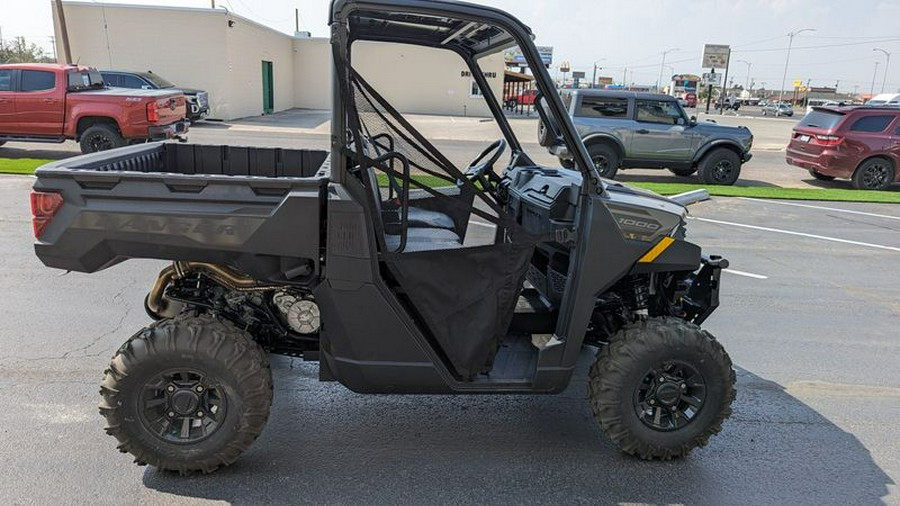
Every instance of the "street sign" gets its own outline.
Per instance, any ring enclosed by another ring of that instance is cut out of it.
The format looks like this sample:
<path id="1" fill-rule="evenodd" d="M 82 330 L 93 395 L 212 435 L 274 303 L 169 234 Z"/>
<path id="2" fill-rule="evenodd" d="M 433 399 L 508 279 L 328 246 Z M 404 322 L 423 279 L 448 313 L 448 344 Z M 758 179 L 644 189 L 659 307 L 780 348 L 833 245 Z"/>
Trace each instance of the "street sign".
<path id="1" fill-rule="evenodd" d="M 701 81 L 701 85 L 706 86 L 717 86 L 721 85 L 723 74 L 719 73 L 704 73 Z"/>
<path id="2" fill-rule="evenodd" d="M 705 44 L 704 47 L 701 68 L 722 69 L 727 68 L 730 55 L 730 46 L 726 45 Z"/>

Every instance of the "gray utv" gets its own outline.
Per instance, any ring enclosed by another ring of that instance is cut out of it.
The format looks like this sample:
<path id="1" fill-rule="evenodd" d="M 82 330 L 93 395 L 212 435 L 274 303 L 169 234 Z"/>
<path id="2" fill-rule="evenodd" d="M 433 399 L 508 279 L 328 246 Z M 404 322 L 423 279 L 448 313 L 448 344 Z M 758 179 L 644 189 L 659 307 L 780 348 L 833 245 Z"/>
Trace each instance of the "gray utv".
<path id="1" fill-rule="evenodd" d="M 334 101 L 330 151 L 159 143 L 132 146 L 52 163 L 39 169 L 31 198 L 37 256 L 49 267 L 92 273 L 133 257 L 172 260 L 153 283 L 144 305 L 156 322 L 137 332 L 115 353 L 102 381 L 100 410 L 121 451 L 132 453 L 137 463 L 183 472 L 211 471 L 235 461 L 263 431 L 274 392 L 267 353 L 282 354 L 318 362 L 321 381 L 337 381 L 356 392 L 403 394 L 554 394 L 566 389 L 586 345 L 598 350 L 587 387 L 597 422 L 625 452 L 650 460 L 683 456 L 719 432 L 735 395 L 732 363 L 720 344 L 699 326 L 717 307 L 722 258 L 702 255 L 698 246 L 684 240 L 686 207 L 672 200 L 602 180 L 566 112 L 525 25 L 503 11 L 475 5 L 441 0 L 336 0 L 331 7 Z M 483 95 L 503 136 L 461 172 L 355 69 L 352 49 L 357 41 L 419 45 L 456 52 L 482 90 L 490 89 L 478 60 L 518 44 L 534 74 L 544 121 L 574 157 L 575 170 L 537 166 L 526 154 L 492 93 Z"/>

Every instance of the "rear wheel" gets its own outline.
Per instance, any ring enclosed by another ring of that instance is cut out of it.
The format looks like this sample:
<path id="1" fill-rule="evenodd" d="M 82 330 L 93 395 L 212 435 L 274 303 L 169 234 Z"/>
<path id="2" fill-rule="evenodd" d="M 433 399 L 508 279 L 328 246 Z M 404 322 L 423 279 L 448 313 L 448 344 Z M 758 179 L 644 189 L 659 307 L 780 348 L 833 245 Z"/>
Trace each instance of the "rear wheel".
<path id="1" fill-rule="evenodd" d="M 818 180 L 823 181 L 831 181 L 835 179 L 835 176 L 830 176 L 822 174 L 812 169 L 807 170 L 811 176 Z"/>
<path id="2" fill-rule="evenodd" d="M 555 142 L 554 136 L 551 132 L 551 129 L 547 126 L 543 120 L 538 120 L 538 140 L 539 144 L 543 147 L 549 147 Z"/>
<path id="3" fill-rule="evenodd" d="M 698 167 L 698 173 L 700 178 L 704 183 L 718 185 L 732 185 L 738 180 L 740 173 L 741 165 L 741 161 L 738 155 L 732 150 L 725 148 L 718 148 L 705 155 Z"/>
<path id="4" fill-rule="evenodd" d="M 230 323 L 207 314 L 162 320 L 141 331 L 124 344 L 113 358 L 102 382 L 100 411 L 109 424 L 105 430 L 119 441 L 118 450 L 133 454 L 136 463 L 186 473 L 194 471 L 211 472 L 236 460 L 260 434 L 266 422 L 272 398 L 272 379 L 265 353 L 247 334 Z"/>
<path id="5" fill-rule="evenodd" d="M 872 158 L 864 162 L 857 168 L 852 177 L 851 181 L 854 188 L 868 190 L 881 190 L 885 189 L 894 181 L 895 175 L 895 170 L 891 162 L 882 158 Z"/>
<path id="6" fill-rule="evenodd" d="M 88 128 L 81 134 L 80 141 L 80 146 L 82 153 L 91 153 L 125 146 L 127 142 L 113 125 L 106 124 L 97 124 Z"/>
<path id="7" fill-rule="evenodd" d="M 596 167 L 601 177 L 609 179 L 614 179 L 619 167 L 620 162 L 620 158 L 617 150 L 608 144 L 596 144 L 589 146 L 588 150 L 591 160 Z"/>
<path id="8" fill-rule="evenodd" d="M 688 177 L 692 175 L 697 171 L 697 167 L 691 168 L 669 168 L 668 170 L 674 174 L 678 176 L 684 177 Z"/>
<path id="9" fill-rule="evenodd" d="M 590 372 L 589 397 L 595 417 L 610 438 L 625 452 L 646 459 L 668 459 L 685 456 L 694 448 L 704 446 L 711 436 L 721 431 L 722 423 L 731 413 L 731 404 L 735 396 L 735 376 L 730 358 L 719 343 L 707 332 L 692 324 L 676 318 L 651 318 L 627 326 L 611 338 L 609 344 L 602 348 Z"/>

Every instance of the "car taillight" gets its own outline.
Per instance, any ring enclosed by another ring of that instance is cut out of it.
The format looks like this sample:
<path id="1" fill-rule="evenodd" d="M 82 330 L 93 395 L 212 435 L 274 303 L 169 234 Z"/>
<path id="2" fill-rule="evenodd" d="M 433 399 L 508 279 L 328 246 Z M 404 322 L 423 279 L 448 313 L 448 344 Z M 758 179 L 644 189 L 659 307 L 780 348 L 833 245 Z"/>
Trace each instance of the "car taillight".
<path id="1" fill-rule="evenodd" d="M 839 136 L 827 135 L 815 135 L 818 144 L 825 146 L 835 146 L 841 144 L 843 138 Z"/>
<path id="2" fill-rule="evenodd" d="M 33 232 L 36 239 L 39 239 L 46 227 L 53 218 L 64 202 L 63 197 L 58 193 L 54 193 L 33 191 L 31 194 L 31 208 L 33 219 Z"/>
<path id="3" fill-rule="evenodd" d="M 154 101 L 147 104 L 147 120 L 150 122 L 155 122 L 159 121 L 159 113 L 157 105 L 155 101 Z"/>

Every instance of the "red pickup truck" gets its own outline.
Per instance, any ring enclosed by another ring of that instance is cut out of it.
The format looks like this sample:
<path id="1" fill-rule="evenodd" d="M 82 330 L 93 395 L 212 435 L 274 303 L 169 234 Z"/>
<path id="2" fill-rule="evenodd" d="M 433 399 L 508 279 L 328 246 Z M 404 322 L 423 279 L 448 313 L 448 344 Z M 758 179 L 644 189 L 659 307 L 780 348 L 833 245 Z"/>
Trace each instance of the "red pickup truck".
<path id="1" fill-rule="evenodd" d="M 43 142 L 59 143 L 69 139 L 79 142 L 83 153 L 100 151 L 147 140 L 181 138 L 187 133 L 189 123 L 185 119 L 186 111 L 185 98 L 181 92 L 108 88 L 97 70 L 85 66 L 50 64 L 0 64 L 0 146 L 8 141 Z"/>

